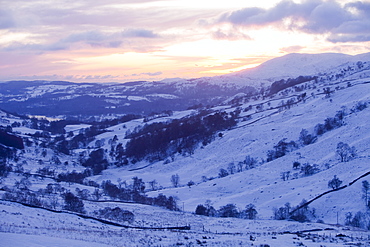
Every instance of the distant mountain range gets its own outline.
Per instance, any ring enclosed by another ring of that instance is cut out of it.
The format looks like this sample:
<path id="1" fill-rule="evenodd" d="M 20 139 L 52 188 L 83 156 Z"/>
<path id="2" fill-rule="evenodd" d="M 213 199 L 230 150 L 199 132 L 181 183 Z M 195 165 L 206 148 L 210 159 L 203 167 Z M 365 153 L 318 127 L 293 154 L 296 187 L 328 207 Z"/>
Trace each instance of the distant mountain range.
<path id="1" fill-rule="evenodd" d="M 57 116 L 63 118 L 77 118 L 82 119 L 88 116 L 106 116 L 110 115 L 139 114 L 147 115 L 153 113 L 158 113 L 165 110 L 182 110 L 204 106 L 216 105 L 233 96 L 241 93 L 248 96 L 256 95 L 261 91 L 267 91 L 274 82 L 289 78 L 293 79 L 302 76 L 323 76 L 342 73 L 349 65 L 356 69 L 353 74 L 364 70 L 358 62 L 370 61 L 370 53 L 353 56 L 334 53 L 326 54 L 291 54 L 270 60 L 253 69 L 249 69 L 227 75 L 192 79 L 169 79 L 161 81 L 137 81 L 120 84 L 116 83 L 105 84 L 101 83 L 76 83 L 64 81 L 11 81 L 0 83 L 0 109 L 21 114 L 32 115 Z"/>

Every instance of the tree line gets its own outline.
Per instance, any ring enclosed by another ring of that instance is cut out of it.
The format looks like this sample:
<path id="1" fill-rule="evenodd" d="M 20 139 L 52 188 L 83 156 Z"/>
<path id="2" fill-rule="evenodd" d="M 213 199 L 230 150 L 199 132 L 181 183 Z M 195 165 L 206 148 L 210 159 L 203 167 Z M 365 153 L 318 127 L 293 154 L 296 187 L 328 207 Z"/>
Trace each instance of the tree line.
<path id="1" fill-rule="evenodd" d="M 130 138 L 130 140 L 126 146 L 125 155 L 133 162 L 147 159 L 151 161 L 162 160 L 175 154 L 175 153 L 186 154 L 192 154 L 199 144 L 206 145 L 212 141 L 216 133 L 223 130 L 228 129 L 236 125 L 237 121 L 237 114 L 222 112 L 217 112 L 212 114 L 208 114 L 204 116 L 200 113 L 196 115 L 190 116 L 180 119 L 175 119 L 169 122 L 154 123 L 143 127 L 127 135 L 126 138 Z"/>

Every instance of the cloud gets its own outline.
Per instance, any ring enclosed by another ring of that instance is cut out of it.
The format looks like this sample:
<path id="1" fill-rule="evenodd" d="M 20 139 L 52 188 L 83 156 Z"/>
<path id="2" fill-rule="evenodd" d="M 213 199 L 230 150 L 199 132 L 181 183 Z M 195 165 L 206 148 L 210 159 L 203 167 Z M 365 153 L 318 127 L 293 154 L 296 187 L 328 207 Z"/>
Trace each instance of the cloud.
<path id="1" fill-rule="evenodd" d="M 8 51 L 24 50 L 33 51 L 55 51 L 66 50 L 71 49 L 74 44 L 78 43 L 85 44 L 91 47 L 102 48 L 118 48 L 122 46 L 125 42 L 132 38 L 140 38 L 144 39 L 151 38 L 159 38 L 159 35 L 150 30 L 142 29 L 129 29 L 122 32 L 116 32 L 108 33 L 96 30 L 90 31 L 79 32 L 73 33 L 64 38 L 52 43 L 40 43 L 18 42 L 14 42 L 10 45 L 2 49 Z M 142 50 L 146 48 L 138 43 L 137 42 L 138 47 L 136 49 L 134 46 L 128 47 L 128 49 L 137 50 Z"/>
<path id="2" fill-rule="evenodd" d="M 220 29 L 219 29 L 211 34 L 214 39 L 221 40 L 227 40 L 231 41 L 236 40 L 252 40 L 252 38 L 248 35 L 236 30 L 232 30 L 224 31 Z"/>
<path id="3" fill-rule="evenodd" d="M 85 32 L 75 33 L 70 35 L 62 41 L 64 42 L 71 43 L 83 41 L 92 42 L 100 42 L 106 39 L 107 37 L 102 32 L 96 31 L 89 31 Z"/>
<path id="4" fill-rule="evenodd" d="M 69 47 L 66 46 L 66 44 L 60 43 L 61 42 L 50 44 L 43 44 L 27 43 L 15 42 L 10 45 L 2 49 L 4 51 L 40 51 L 38 52 L 47 51 L 56 51 L 65 50 Z"/>
<path id="5" fill-rule="evenodd" d="M 355 35 L 349 34 L 341 34 L 337 35 L 331 35 L 327 40 L 333 43 L 337 43 L 352 42 L 365 42 L 370 41 L 370 34 L 366 35 L 366 34 Z"/>
<path id="6" fill-rule="evenodd" d="M 130 76 L 140 76 L 144 75 L 151 76 L 158 76 L 164 74 L 161 72 L 146 72 L 148 73 L 133 74 Z"/>
<path id="7" fill-rule="evenodd" d="M 159 36 L 159 35 L 154 33 L 153 31 L 144 29 L 127 29 L 122 32 L 122 37 L 129 38 L 158 38 Z"/>
<path id="8" fill-rule="evenodd" d="M 328 41 L 333 42 L 359 42 L 368 41 L 368 34 L 370 26 L 370 3 L 366 3 L 361 1 L 347 3 L 343 6 L 335 1 L 314 0 L 312 1 L 308 0 L 298 3 L 289 0 L 285 0 L 268 9 L 252 7 L 254 8 L 246 8 L 222 14 L 215 23 L 229 23 L 235 26 L 240 26 L 246 28 L 253 28 L 258 27 L 262 28 L 268 25 L 272 25 L 280 29 L 293 30 L 297 30 L 301 32 L 312 34 L 328 34 Z"/>
<path id="9" fill-rule="evenodd" d="M 81 77 L 69 76 L 72 77 L 74 79 L 78 78 L 79 80 L 83 79 L 84 80 L 98 80 L 113 79 L 118 78 L 118 76 L 106 75 L 88 75 L 86 76 L 79 76 Z"/>
<path id="10" fill-rule="evenodd" d="M 266 9 L 254 7 L 250 8 L 246 8 L 221 15 L 218 21 L 221 22 L 229 22 L 233 24 L 247 26 L 264 26 L 270 24 L 277 23 L 281 23 L 283 19 L 287 17 L 300 18 L 306 18 L 316 7 L 320 5 L 321 1 L 307 1 L 300 4 L 297 4 L 291 1 L 282 1 L 275 6 L 269 9 Z"/>
<path id="11" fill-rule="evenodd" d="M 9 10 L 1 9 L 0 10 L 0 29 L 8 29 L 16 26 L 15 21 L 12 14 Z"/>
<path id="12" fill-rule="evenodd" d="M 57 44 L 61 44 L 61 45 L 65 44 L 67 47 L 72 44 L 80 42 L 85 43 L 93 47 L 117 48 L 121 46 L 123 42 L 122 38 L 120 37 L 118 33 L 113 33 L 109 34 L 99 31 L 87 31 L 85 32 L 75 33 L 68 36 L 67 38 L 63 39 L 56 43 Z"/>
<path id="13" fill-rule="evenodd" d="M 360 14 L 365 16 L 366 18 L 370 18 L 369 13 L 370 15 L 370 4 L 369 2 L 365 2 L 357 1 L 358 2 L 354 2 L 348 3 L 344 6 L 348 7 L 352 7 L 357 9 L 360 13 Z"/>
<path id="14" fill-rule="evenodd" d="M 332 31 L 342 25 L 342 24 L 353 20 L 353 17 L 351 13 L 345 9 L 342 8 L 338 3 L 334 2 L 324 2 L 319 5 L 311 12 L 309 16 L 306 20 L 307 24 L 300 29 L 310 33 L 323 33 Z"/>
<path id="15" fill-rule="evenodd" d="M 282 53 L 283 52 L 290 53 L 296 53 L 300 51 L 306 47 L 296 45 L 294 46 L 285 47 L 281 48 Z"/>

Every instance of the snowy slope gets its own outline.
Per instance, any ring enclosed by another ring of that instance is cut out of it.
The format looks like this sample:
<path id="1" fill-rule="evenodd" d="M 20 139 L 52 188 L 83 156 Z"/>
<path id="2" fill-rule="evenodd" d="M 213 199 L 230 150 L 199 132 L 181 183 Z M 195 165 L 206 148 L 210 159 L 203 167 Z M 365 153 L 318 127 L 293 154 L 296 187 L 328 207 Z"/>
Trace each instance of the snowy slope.
<path id="1" fill-rule="evenodd" d="M 282 139 L 298 141 L 300 130 L 306 129 L 313 134 L 315 124 L 323 123 L 326 118 L 335 116 L 336 112 L 346 107 L 348 112 L 359 101 L 370 101 L 370 95 L 369 84 L 363 84 L 364 80 L 353 81 L 354 86 L 336 91 L 330 98 L 320 95 L 310 98 L 286 111 L 278 112 L 266 119 L 262 116 L 277 111 L 269 111 L 258 113 L 250 122 L 261 117 L 260 121 L 250 124 L 241 121 L 239 128 L 225 132 L 223 137 L 198 150 L 192 155 L 187 157 L 177 156 L 174 161 L 167 164 L 155 163 L 144 169 L 132 171 L 132 169 L 147 166 L 145 162 L 127 167 L 104 171 L 102 176 L 97 177 L 98 182 L 109 178 L 127 180 L 134 176 L 138 176 L 147 182 L 156 179 L 160 185 L 166 188 L 157 192 L 150 192 L 149 195 L 156 195 L 160 193 L 176 196 L 184 203 L 187 211 L 194 211 L 197 205 L 204 203 L 208 198 L 217 207 L 230 203 L 235 203 L 241 208 L 250 203 L 256 204 L 261 218 L 268 219 L 272 217 L 273 208 L 280 207 L 288 202 L 296 206 L 304 199 L 309 200 L 328 190 L 328 181 L 336 175 L 346 184 L 361 175 L 369 171 L 367 164 L 369 156 L 370 142 L 370 128 L 367 123 L 370 118 L 369 108 L 357 113 L 350 114 L 346 117 L 344 126 L 326 133 L 318 138 L 317 142 L 294 151 L 285 156 L 252 169 L 223 178 L 202 183 L 202 176 L 217 178 L 220 167 L 227 169 L 230 162 L 236 164 L 243 161 L 246 155 L 254 157 L 260 162 L 266 159 L 267 151 L 272 149 Z M 324 221 L 335 223 L 337 211 L 332 208 L 328 211 L 326 205 L 341 204 L 341 218 L 343 222 L 345 213 L 357 209 L 365 209 L 360 193 L 359 183 L 354 187 L 348 188 L 346 193 L 356 200 L 337 201 L 333 203 L 331 198 L 323 198 L 314 206 Z M 350 162 L 340 163 L 335 153 L 336 145 L 341 141 L 357 148 L 358 158 Z M 301 177 L 298 171 L 293 170 L 292 165 L 295 160 L 303 163 L 317 164 L 321 172 L 309 177 Z M 179 174 L 182 187 L 173 189 L 169 178 L 175 173 Z M 292 178 L 296 172 L 297 179 L 282 181 L 280 173 L 290 171 Z M 191 180 L 198 184 L 190 188 L 185 186 Z M 317 88 L 306 93 L 317 92 Z M 270 104 L 277 104 L 277 99 Z"/>
<path id="2" fill-rule="evenodd" d="M 177 243 L 194 244 L 199 240 L 206 241 L 209 246 L 233 246 L 240 244 L 247 246 L 266 244 L 273 246 L 296 246 L 301 243 L 307 246 L 342 246 L 353 240 L 340 240 L 334 236 L 339 233 L 367 238 L 368 232 L 344 228 L 331 226 L 337 223 L 344 225 L 346 213 L 367 212 L 361 191 L 362 182 L 370 179 L 369 175 L 352 184 L 355 179 L 369 172 L 370 146 L 370 86 L 369 63 L 362 67 L 356 65 L 358 59 L 369 61 L 368 54 L 351 57 L 334 54 L 326 54 L 319 56 L 293 54 L 287 57 L 271 61 L 258 72 L 282 76 L 275 71 L 283 70 L 287 73 L 299 73 L 299 68 L 315 73 L 321 72 L 320 65 L 325 71 L 317 79 L 300 84 L 295 88 L 284 89 L 275 95 L 250 97 L 241 93 L 208 110 L 234 112 L 237 108 L 241 110 L 238 126 L 224 131 L 206 146 L 200 145 L 190 156 L 177 154 L 166 160 L 155 162 L 142 161 L 120 167 L 111 166 L 101 174 L 87 178 L 100 184 L 103 180 L 110 180 L 116 184 L 123 181 L 130 183 L 133 177 L 140 177 L 146 184 L 146 195 L 153 197 L 161 194 L 177 197 L 178 205 L 186 212 L 171 212 L 162 208 L 134 204 L 96 203 L 85 201 L 85 207 L 88 214 L 100 208 L 119 206 L 136 214 L 134 226 L 183 225 L 191 224 L 192 232 L 184 232 L 125 230 L 65 214 L 57 214 L 29 208 L 11 202 L 0 202 L 0 231 L 4 241 L 19 243 L 21 247 L 27 240 L 36 245 L 46 245 L 61 238 L 60 242 L 70 245 L 84 245 L 86 241 L 99 245 L 121 246 L 152 245 L 172 246 Z M 20 154 L 20 159 L 16 162 L 23 165 L 24 171 L 34 173 L 40 168 L 47 166 L 52 167 L 56 173 L 85 170 L 78 162 L 80 152 L 92 152 L 98 139 L 108 155 L 114 135 L 118 138 L 117 143 L 125 144 L 130 140 L 125 138 L 126 133 L 146 124 L 171 121 L 196 114 L 198 110 L 174 111 L 172 116 L 155 117 L 150 120 L 137 119 L 109 127 L 106 132 L 97 136 L 87 147 L 74 150 L 70 156 L 57 153 L 50 147 L 28 146 Z M 310 204 L 309 208 L 315 208 L 316 219 L 326 224 L 302 223 L 272 220 L 274 210 L 288 203 L 293 207 L 301 203 L 303 199 L 310 200 L 330 190 L 328 183 L 335 175 L 348 187 L 326 194 Z M 208 200 L 216 209 L 227 204 L 234 204 L 241 210 L 250 203 L 254 204 L 258 212 L 257 220 L 213 218 L 194 215 L 195 208 Z M 312 135 L 315 131 L 315 126 L 336 115 L 341 110 L 345 112 L 344 125 L 318 136 L 316 143 L 305 145 L 299 145 L 300 130 L 305 129 Z M 267 154 L 279 141 L 284 140 L 298 142 L 297 148 L 280 158 L 267 162 Z M 256 158 L 256 168 L 248 169 L 220 178 L 219 169 L 228 169 L 231 164 L 237 165 L 245 160 L 246 156 Z M 355 159 L 341 163 L 335 149 L 340 141 L 355 147 L 357 151 Z M 288 231 L 333 228 L 321 232 L 320 242 L 303 238 L 297 239 L 296 235 L 281 234 Z M 294 163 L 317 165 L 318 171 L 311 176 L 303 176 L 299 169 L 292 168 Z M 30 190 L 36 191 L 55 181 L 50 178 L 42 179 L 32 176 Z M 0 111 L 0 124 L 4 127 L 22 119 Z M 12 188 L 21 178 L 19 174 L 10 174 L 0 185 Z M 95 188 L 87 185 L 60 183 L 73 193 L 77 188 L 93 192 Z M 91 125 L 81 124 L 66 125 L 65 131 L 76 134 Z M 28 134 L 37 131 L 23 126 L 13 128 L 17 135 L 30 138 Z M 169 179 L 176 173 L 180 178 L 180 186 L 175 188 Z M 368 102 L 368 107 L 361 110 L 353 110 L 359 102 Z M 158 190 L 150 191 L 149 181 L 157 180 Z M 151 92 L 152 97 L 172 98 L 171 95 Z M 290 172 L 289 179 L 282 179 L 282 173 Z M 281 107 L 290 100 L 294 100 L 290 107 Z M 61 162 L 56 166 L 53 159 L 56 155 Z M 232 100 L 239 98 L 238 104 L 231 105 Z M 48 152 L 45 156 L 40 155 L 42 148 Z M 27 234 L 40 236 L 31 240 Z M 250 235 L 258 236 L 256 241 L 251 240 Z M 272 239 L 271 232 L 280 233 Z M 187 186 L 188 181 L 193 181 L 195 185 Z M 208 228 L 207 240 L 203 238 Z M 327 67 L 322 65 L 327 58 Z M 324 235 L 333 235 L 325 240 Z M 126 239 L 127 243 L 122 244 L 122 239 Z"/>
<path id="3" fill-rule="evenodd" d="M 336 53 L 318 54 L 305 54 L 293 53 L 284 56 L 272 59 L 266 62 L 255 68 L 238 72 L 244 76 L 248 77 L 257 78 L 262 78 L 264 79 L 276 77 L 296 77 L 305 73 L 305 75 L 318 74 L 325 71 L 336 67 L 344 63 L 349 61 L 352 57 L 349 55 Z"/>
<path id="4" fill-rule="evenodd" d="M 138 205 L 133 206 L 127 205 L 122 207 L 128 209 L 135 208 L 135 213 L 140 219 L 141 224 L 146 224 L 151 221 L 161 224 L 167 224 L 171 225 L 187 223 L 192 227 L 192 231 L 162 231 L 127 229 L 106 225 L 79 217 L 67 214 L 54 214 L 43 210 L 30 208 L 7 202 L 0 202 L 0 226 L 1 246 L 33 247 L 40 246 L 50 246 L 54 247 L 69 246 L 115 246 L 119 247 L 128 246 L 177 246 L 186 245 L 191 246 L 195 245 L 212 246 L 258 246 L 265 244 L 272 246 L 282 246 L 291 247 L 301 245 L 312 247 L 319 247 L 323 245 L 330 247 L 343 246 L 350 243 L 367 243 L 363 239 L 367 238 L 367 232 L 355 231 L 338 227 L 314 223 L 301 223 L 285 221 L 279 221 L 247 220 L 226 218 L 214 218 L 166 211 L 154 207 Z M 289 232 L 307 231 L 320 229 L 320 232 L 301 234 L 300 237 Z M 353 236 L 351 238 L 344 238 L 335 237 L 340 234 Z"/>
<path id="5" fill-rule="evenodd" d="M 261 83 L 268 85 L 276 80 L 291 78 L 295 78 L 299 76 L 314 75 L 324 74 L 337 68 L 346 63 L 355 63 L 359 61 L 370 61 L 370 53 L 361 54 L 353 56 L 339 53 L 308 54 L 293 53 L 280 57 L 274 58 L 254 68 L 237 72 L 224 76 L 231 81 L 238 81 L 239 83 L 243 83 L 247 82 L 257 86 Z"/>

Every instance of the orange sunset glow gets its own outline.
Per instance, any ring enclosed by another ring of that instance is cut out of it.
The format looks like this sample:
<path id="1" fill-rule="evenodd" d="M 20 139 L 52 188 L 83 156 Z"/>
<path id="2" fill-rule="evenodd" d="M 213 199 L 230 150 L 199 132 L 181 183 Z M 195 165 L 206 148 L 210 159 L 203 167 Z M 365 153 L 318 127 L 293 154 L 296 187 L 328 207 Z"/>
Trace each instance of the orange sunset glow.
<path id="1" fill-rule="evenodd" d="M 85 0 L 67 1 L 23 1 L 19 0 L 7 1 L 1 0 L 0 17 L 0 80 L 68 80 L 76 82 L 123 82 L 137 80 L 158 80 L 177 77 L 191 78 L 220 75 L 254 67 L 271 58 L 295 52 L 304 53 L 314 53 L 333 52 L 354 55 L 370 51 L 370 5 L 369 1 L 331 0 L 298 1 L 286 0 L 247 1 L 243 0 L 215 1 L 171 0 L 125 0 L 89 1 Z"/>

